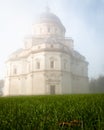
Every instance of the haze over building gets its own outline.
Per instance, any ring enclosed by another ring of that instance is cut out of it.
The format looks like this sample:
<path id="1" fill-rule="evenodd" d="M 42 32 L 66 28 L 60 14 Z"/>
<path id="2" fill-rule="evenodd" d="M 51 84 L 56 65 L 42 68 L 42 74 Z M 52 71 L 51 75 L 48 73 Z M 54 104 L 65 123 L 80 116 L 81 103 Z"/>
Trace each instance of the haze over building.
<path id="1" fill-rule="evenodd" d="M 4 95 L 27 95 L 48 94 L 59 94 L 78 93 L 84 93 L 88 92 L 88 63 L 85 58 L 85 57 L 75 50 L 74 49 L 74 44 L 73 39 L 69 37 L 65 37 L 65 34 L 66 30 L 64 26 L 61 22 L 60 20 L 55 14 L 51 13 L 50 9 L 47 7 L 45 12 L 42 13 L 37 19 L 33 26 L 33 32 L 32 36 L 29 36 L 25 38 L 24 44 L 24 48 L 22 49 L 18 49 L 16 52 L 12 53 L 6 63 L 6 74 L 4 91 Z"/>

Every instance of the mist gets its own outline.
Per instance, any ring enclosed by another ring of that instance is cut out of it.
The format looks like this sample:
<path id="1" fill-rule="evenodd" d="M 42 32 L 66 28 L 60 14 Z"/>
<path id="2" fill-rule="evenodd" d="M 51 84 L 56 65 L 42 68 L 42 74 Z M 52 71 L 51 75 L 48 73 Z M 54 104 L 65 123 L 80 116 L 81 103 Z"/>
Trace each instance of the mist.
<path id="1" fill-rule="evenodd" d="M 89 63 L 89 78 L 99 77 L 100 74 L 104 75 L 104 60 L 103 56 L 104 44 L 103 45 L 104 39 L 103 35 L 104 33 L 104 2 L 103 0 L 99 0 L 99 2 L 95 0 L 84 0 L 86 1 L 78 0 L 80 1 L 74 0 L 56 0 L 55 2 L 51 0 L 45 1 L 47 0 L 43 0 L 43 3 L 41 3 L 41 0 L 21 0 L 23 1 L 17 0 L 16 1 L 10 0 L 5 0 L 0 3 L 0 30 L 1 28 L 0 35 L 0 70 L 1 68 L 0 77 L 1 79 L 5 77 L 5 62 L 10 54 L 19 48 L 22 48 L 24 45 L 24 37 L 31 34 L 32 26 L 38 14 L 39 14 L 44 11 L 44 9 L 48 3 L 49 6 L 51 10 L 51 12 L 55 13 L 61 20 L 66 29 L 66 35 L 67 37 L 71 37 L 74 41 L 74 48 L 80 52 L 80 53 L 86 57 L 86 59 Z"/>

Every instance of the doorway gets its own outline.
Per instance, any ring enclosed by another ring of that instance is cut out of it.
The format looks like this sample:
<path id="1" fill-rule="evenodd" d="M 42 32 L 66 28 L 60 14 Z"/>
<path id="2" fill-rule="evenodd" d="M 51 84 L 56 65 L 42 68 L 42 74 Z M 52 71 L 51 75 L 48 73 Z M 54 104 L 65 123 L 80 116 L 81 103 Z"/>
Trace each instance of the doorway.
<path id="1" fill-rule="evenodd" d="M 55 94 L 55 85 L 50 85 L 50 94 Z"/>

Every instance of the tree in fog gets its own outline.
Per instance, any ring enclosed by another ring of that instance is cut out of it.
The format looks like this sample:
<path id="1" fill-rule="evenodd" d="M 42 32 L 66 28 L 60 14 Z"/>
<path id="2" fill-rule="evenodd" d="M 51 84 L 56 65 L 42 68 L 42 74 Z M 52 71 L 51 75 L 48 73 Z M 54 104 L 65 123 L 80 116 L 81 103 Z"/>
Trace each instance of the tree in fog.
<path id="1" fill-rule="evenodd" d="M 91 94 L 92 93 L 104 93 L 104 76 L 100 76 L 96 79 L 91 79 L 89 85 Z"/>

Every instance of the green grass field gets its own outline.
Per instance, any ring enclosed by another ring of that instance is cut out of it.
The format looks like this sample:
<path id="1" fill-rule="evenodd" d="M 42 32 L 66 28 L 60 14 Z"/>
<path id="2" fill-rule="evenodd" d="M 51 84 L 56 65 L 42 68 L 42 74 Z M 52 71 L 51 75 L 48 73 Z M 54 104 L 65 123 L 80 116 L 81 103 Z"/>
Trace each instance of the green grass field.
<path id="1" fill-rule="evenodd" d="M 80 95 L 62 95 L 42 96 L 30 96 L 10 97 L 1 97 L 0 100 L 0 130 L 83 130 L 104 130 L 104 94 L 82 94 Z M 78 124 L 77 124 L 68 123 L 75 120 L 76 120 L 82 123 Z M 62 122 L 66 123 L 67 121 L 67 125 L 63 124 L 62 123 Z"/>

